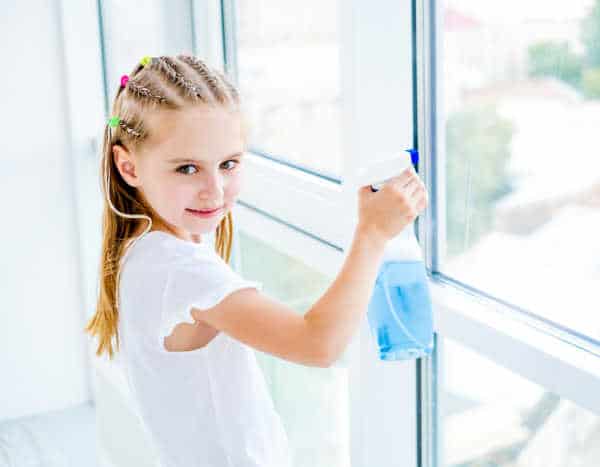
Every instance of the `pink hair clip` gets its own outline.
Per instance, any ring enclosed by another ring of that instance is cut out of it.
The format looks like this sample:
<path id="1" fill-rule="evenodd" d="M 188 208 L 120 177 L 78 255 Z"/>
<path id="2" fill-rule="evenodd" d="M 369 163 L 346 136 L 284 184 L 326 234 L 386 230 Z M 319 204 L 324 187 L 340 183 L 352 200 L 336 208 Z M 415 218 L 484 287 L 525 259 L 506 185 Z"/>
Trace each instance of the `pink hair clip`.
<path id="1" fill-rule="evenodd" d="M 125 87 L 129 79 L 128 75 L 123 75 L 121 78 L 121 87 Z"/>

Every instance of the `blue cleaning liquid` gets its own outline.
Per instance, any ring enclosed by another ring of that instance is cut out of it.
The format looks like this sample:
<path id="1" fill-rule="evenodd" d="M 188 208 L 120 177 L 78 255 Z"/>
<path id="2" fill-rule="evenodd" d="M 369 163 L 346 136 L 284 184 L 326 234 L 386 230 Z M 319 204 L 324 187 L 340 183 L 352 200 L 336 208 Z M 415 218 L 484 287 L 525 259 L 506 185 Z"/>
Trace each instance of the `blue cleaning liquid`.
<path id="1" fill-rule="evenodd" d="M 433 347 L 433 329 L 431 301 L 426 270 L 422 261 L 395 261 L 385 261 L 380 268 L 368 309 L 367 315 L 371 332 L 377 342 L 380 360 L 404 360 L 422 357 L 431 354 Z"/>

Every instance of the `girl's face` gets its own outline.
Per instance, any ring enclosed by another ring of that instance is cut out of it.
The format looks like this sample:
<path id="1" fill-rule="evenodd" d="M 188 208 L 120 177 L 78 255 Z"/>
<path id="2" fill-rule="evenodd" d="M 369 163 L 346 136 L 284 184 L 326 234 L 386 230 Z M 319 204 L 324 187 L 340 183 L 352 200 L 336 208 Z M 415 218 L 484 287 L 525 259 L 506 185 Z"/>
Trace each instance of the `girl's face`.
<path id="1" fill-rule="evenodd" d="M 240 113 L 221 107 L 196 106 L 183 110 L 161 110 L 145 117 L 148 128 L 155 129 L 140 151 L 133 154 L 120 146 L 113 146 L 116 166 L 126 182 L 139 190 L 150 205 L 177 235 L 184 240 L 201 242 L 201 235 L 214 231 L 222 219 L 233 206 L 240 190 L 242 179 L 242 166 L 245 141 Z M 217 213 L 209 217 L 201 217 L 194 214 L 190 210 L 208 210 L 219 208 Z M 163 226 L 153 220 L 153 230 L 163 230 Z"/>

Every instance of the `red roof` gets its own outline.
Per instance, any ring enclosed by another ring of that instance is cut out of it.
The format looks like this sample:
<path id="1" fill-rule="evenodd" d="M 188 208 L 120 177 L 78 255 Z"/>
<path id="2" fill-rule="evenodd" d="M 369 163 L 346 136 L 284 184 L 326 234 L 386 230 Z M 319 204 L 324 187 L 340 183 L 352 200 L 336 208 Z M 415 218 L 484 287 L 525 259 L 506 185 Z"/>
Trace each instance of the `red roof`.
<path id="1" fill-rule="evenodd" d="M 470 29 L 475 29 L 481 27 L 481 23 L 473 18 L 470 17 L 452 8 L 446 8 L 444 11 L 444 29 L 447 31 L 458 31 Z"/>

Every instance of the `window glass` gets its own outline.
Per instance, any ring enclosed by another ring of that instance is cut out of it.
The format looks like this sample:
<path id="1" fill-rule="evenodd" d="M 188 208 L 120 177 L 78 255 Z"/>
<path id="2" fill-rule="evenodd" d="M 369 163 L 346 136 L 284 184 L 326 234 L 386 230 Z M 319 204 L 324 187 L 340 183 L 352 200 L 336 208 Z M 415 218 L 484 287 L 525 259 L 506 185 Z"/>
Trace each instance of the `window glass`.
<path id="1" fill-rule="evenodd" d="M 252 124 L 251 148 L 271 156 L 332 176 L 341 174 L 340 112 L 338 2 L 333 1 L 309 0 L 303 2 L 275 0 L 250 0 L 238 2 L 237 27 L 239 84 Z"/>
<path id="2" fill-rule="evenodd" d="M 269 388 L 277 411 L 280 415 L 290 442 L 294 467 L 350 467 L 349 430 L 349 394 L 347 365 L 343 359 L 330 368 L 310 367 L 290 362 L 259 351 L 255 351 Z M 240 231 L 239 240 L 241 254 L 238 269 L 245 278 L 262 282 L 263 292 L 287 305 L 298 313 L 304 314 L 325 291 L 333 279 L 323 275 L 300 262 L 274 249 L 255 238 Z"/>
<path id="3" fill-rule="evenodd" d="M 189 0 L 177 0 L 173 1 L 159 0 L 145 1 L 142 6 L 136 3 L 113 0 L 101 1 L 102 22 L 104 38 L 104 51 L 108 92 L 109 111 L 112 100 L 120 85 L 120 79 L 122 75 L 130 73 L 138 62 L 145 56 L 174 55 L 182 53 L 191 53 L 192 47 L 192 27 Z"/>
<path id="4" fill-rule="evenodd" d="M 440 75 L 443 89 L 446 201 L 445 255 L 439 260 L 441 272 L 488 293 L 600 340 L 600 323 L 593 313 L 600 308 L 600 164 L 598 134 L 600 111 L 600 0 L 579 0 L 571 2 L 448 0 L 443 8 L 442 57 Z"/>
<path id="5" fill-rule="evenodd" d="M 556 466 L 569 466 L 592 467 L 600 464 L 600 417 L 589 411 L 498 365 L 455 341 L 445 338 L 442 342 L 440 386 L 440 409 L 442 449 L 440 465 L 447 467 L 478 467 L 483 466 L 506 467 Z"/>

